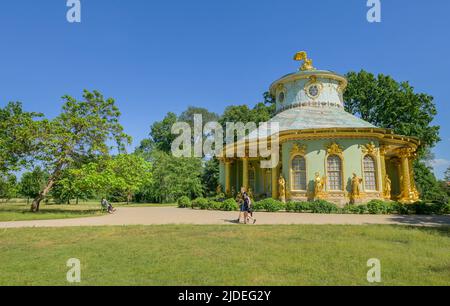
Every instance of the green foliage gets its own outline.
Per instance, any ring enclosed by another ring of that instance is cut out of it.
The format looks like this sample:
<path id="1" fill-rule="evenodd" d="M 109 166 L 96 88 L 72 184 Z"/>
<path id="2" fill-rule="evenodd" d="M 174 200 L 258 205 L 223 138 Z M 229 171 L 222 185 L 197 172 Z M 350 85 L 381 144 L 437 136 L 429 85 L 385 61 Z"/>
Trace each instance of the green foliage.
<path id="1" fill-rule="evenodd" d="M 10 174 L 8 175 L 0 175 L 0 199 L 4 199 L 8 200 L 12 198 L 16 197 L 18 190 L 17 180 L 15 175 Z"/>
<path id="2" fill-rule="evenodd" d="M 181 208 L 186 208 L 191 207 L 191 202 L 190 198 L 186 196 L 183 196 L 179 198 L 177 202 L 178 203 L 178 207 Z"/>
<path id="3" fill-rule="evenodd" d="M 151 142 L 155 149 L 168 153 L 171 151 L 171 146 L 172 142 L 176 139 L 176 135 L 172 134 L 171 132 L 173 124 L 177 123 L 177 118 L 176 114 L 169 112 L 163 120 L 159 122 L 155 122 L 151 127 L 150 136 Z"/>
<path id="4" fill-rule="evenodd" d="M 253 206 L 253 210 L 258 211 L 277 212 L 285 209 L 287 205 L 280 201 L 270 198 L 268 198 L 254 203 Z"/>
<path id="5" fill-rule="evenodd" d="M 83 100 L 79 101 L 69 96 L 63 96 L 64 102 L 61 113 L 53 119 L 39 122 L 37 135 L 32 140 L 38 150 L 34 152 L 33 157 L 44 164 L 49 174 L 49 181 L 32 203 L 32 211 L 38 211 L 40 203 L 51 190 L 61 180 L 66 169 L 75 169 L 89 160 L 108 155 L 111 148 L 110 143 L 115 143 L 119 152 L 123 152 L 125 145 L 131 143 L 131 137 L 125 134 L 119 122 L 120 113 L 113 98 L 106 99 L 97 91 L 90 92 L 85 90 L 83 94 Z"/>
<path id="6" fill-rule="evenodd" d="M 286 211 L 302 213 L 311 211 L 311 202 L 288 202 L 286 205 Z"/>
<path id="7" fill-rule="evenodd" d="M 237 203 L 234 199 L 228 199 L 223 202 L 220 209 L 224 211 L 235 211 L 239 210 L 239 207 Z"/>
<path id="8" fill-rule="evenodd" d="M 213 199 L 209 199 L 209 209 L 214 210 L 222 210 L 223 202 L 216 201 Z"/>
<path id="9" fill-rule="evenodd" d="M 121 154 L 107 161 L 107 166 L 109 175 L 112 175 L 111 189 L 118 191 L 118 193 L 126 197 L 128 204 L 132 199 L 133 195 L 137 192 L 144 186 L 150 184 L 152 179 L 151 174 L 151 164 L 143 159 L 143 158 L 135 154 Z"/>
<path id="10" fill-rule="evenodd" d="M 175 201 L 182 196 L 186 196 L 192 198 L 198 197 L 203 195 L 203 188 L 201 180 L 202 172 L 202 161 L 198 158 L 193 158 L 175 157 L 170 154 L 160 151 L 154 151 L 151 153 L 152 169 L 152 183 L 148 186 L 144 186 L 145 190 L 141 188 L 140 194 L 146 193 L 145 201 L 150 202 L 166 203 Z"/>
<path id="11" fill-rule="evenodd" d="M 89 199 L 97 196 L 106 197 L 112 201 L 123 201 L 130 202 L 135 193 L 144 186 L 151 183 L 151 164 L 147 162 L 141 157 L 134 154 L 120 154 L 116 156 L 101 158 L 96 161 L 84 164 L 79 168 L 71 168 L 67 169 L 63 172 L 52 193 L 55 198 L 61 202 L 68 202 L 72 199 Z"/>
<path id="12" fill-rule="evenodd" d="M 367 205 L 355 205 L 349 204 L 339 211 L 343 214 L 367 214 L 369 213 Z"/>
<path id="13" fill-rule="evenodd" d="M 363 70 L 358 73 L 352 72 L 346 74 L 349 84 L 344 94 L 345 106 L 346 110 L 379 127 L 391 129 L 396 133 L 402 135 L 418 137 L 423 145 L 420 153 L 424 153 L 427 148 L 431 148 L 440 140 L 439 135 L 439 127 L 431 124 L 437 112 L 432 96 L 422 93 L 415 93 L 414 88 L 407 82 L 397 82 L 389 76 L 380 74 L 376 77 L 372 74 Z"/>
<path id="14" fill-rule="evenodd" d="M 206 108 L 197 107 L 191 106 L 189 106 L 186 110 L 182 112 L 178 118 L 177 122 L 184 122 L 188 123 L 191 128 L 192 131 L 194 131 L 194 115 L 201 115 L 202 117 L 203 125 L 207 123 L 207 122 L 211 122 L 218 121 L 219 117 L 219 115 L 213 112 L 208 111 Z"/>
<path id="15" fill-rule="evenodd" d="M 267 106 L 263 103 L 259 103 L 251 110 L 247 105 L 231 106 L 227 107 L 219 120 L 220 124 L 225 128 L 227 122 L 237 123 L 240 122 L 245 124 L 253 121 L 257 125 L 262 122 L 269 121 L 274 111 L 274 106 Z"/>
<path id="16" fill-rule="evenodd" d="M 39 195 L 39 191 L 40 192 L 47 182 L 48 178 L 48 174 L 39 167 L 35 167 L 32 172 L 27 172 L 23 174 L 19 184 L 19 193 L 23 196 L 29 198 L 33 198 Z"/>
<path id="17" fill-rule="evenodd" d="M 373 200 L 368 203 L 367 204 L 367 209 L 370 214 L 388 214 L 392 213 L 394 208 L 392 202 L 390 202 L 379 200 Z"/>
<path id="18" fill-rule="evenodd" d="M 335 204 L 322 200 L 317 200 L 313 202 L 311 202 L 311 208 L 312 213 L 327 214 L 337 213 L 339 210 L 339 209 Z"/>
<path id="19" fill-rule="evenodd" d="M 39 122 L 34 120 L 42 116 L 42 114 L 26 112 L 22 109 L 22 104 L 18 102 L 9 102 L 4 108 L 0 108 L 0 175 L 17 170 L 26 165 L 31 155 L 38 147 L 35 140 L 38 134 L 39 126 Z"/>
<path id="20" fill-rule="evenodd" d="M 191 207 L 194 208 L 207 209 L 209 205 L 209 203 L 208 199 L 201 197 L 199 197 L 195 199 L 191 202 Z"/>
<path id="21" fill-rule="evenodd" d="M 421 198 L 425 201 L 437 201 L 446 203 L 449 199 L 445 189 L 443 189 L 441 185 L 437 180 L 433 172 L 431 167 L 429 167 L 422 162 L 416 161 L 414 164 L 414 171 L 417 188 L 421 195 Z"/>
<path id="22" fill-rule="evenodd" d="M 210 194 L 211 195 L 216 193 L 216 190 L 219 183 L 219 163 L 217 159 L 213 158 L 205 162 L 205 164 L 203 168 L 202 179 L 202 185 L 204 186 L 206 194 Z"/>

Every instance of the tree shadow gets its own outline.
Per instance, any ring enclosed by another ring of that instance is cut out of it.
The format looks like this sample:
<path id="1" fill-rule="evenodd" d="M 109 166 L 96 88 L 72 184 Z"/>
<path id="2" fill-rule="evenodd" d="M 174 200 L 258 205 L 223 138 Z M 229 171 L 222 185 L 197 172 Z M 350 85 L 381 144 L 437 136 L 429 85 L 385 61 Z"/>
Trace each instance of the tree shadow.
<path id="1" fill-rule="evenodd" d="M 412 228 L 420 229 L 425 231 L 429 231 L 438 232 L 446 236 L 450 236 L 450 215 L 390 215 L 389 220 L 397 223 L 403 226 L 404 225 L 410 226 Z"/>
<path id="2" fill-rule="evenodd" d="M 0 213 L 5 212 L 9 213 L 30 214 L 38 215 L 42 214 L 46 214 L 75 215 L 90 215 L 103 212 L 102 211 L 102 209 L 76 210 L 54 209 L 40 209 L 39 212 L 31 212 L 30 210 L 16 209 L 0 209 Z"/>

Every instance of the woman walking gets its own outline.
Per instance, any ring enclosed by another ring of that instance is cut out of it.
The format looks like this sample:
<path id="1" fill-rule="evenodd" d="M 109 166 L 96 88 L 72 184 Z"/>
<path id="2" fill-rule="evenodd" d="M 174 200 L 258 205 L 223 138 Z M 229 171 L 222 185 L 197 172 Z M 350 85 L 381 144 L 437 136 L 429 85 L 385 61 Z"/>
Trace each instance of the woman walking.
<path id="1" fill-rule="evenodd" d="M 253 212 L 251 199 L 247 193 L 248 192 L 244 192 L 243 195 L 243 200 L 244 218 L 244 223 L 247 224 L 250 220 L 250 218 L 253 222 L 254 225 L 256 223 L 256 219 L 253 216 Z"/>

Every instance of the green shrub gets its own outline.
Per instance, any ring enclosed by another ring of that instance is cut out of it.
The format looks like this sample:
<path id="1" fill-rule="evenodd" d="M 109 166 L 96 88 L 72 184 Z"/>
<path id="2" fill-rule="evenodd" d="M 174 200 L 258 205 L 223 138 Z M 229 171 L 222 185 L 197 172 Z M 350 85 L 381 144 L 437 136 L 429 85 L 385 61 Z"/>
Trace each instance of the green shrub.
<path id="1" fill-rule="evenodd" d="M 367 206 L 368 212 L 371 214 L 389 214 L 393 212 L 394 208 L 392 202 L 390 202 L 379 200 L 373 200 L 366 204 L 368 205 Z"/>
<path id="2" fill-rule="evenodd" d="M 450 214 L 450 201 L 449 203 L 441 202 L 434 202 L 433 204 L 436 214 Z"/>
<path id="3" fill-rule="evenodd" d="M 438 201 L 436 201 L 431 203 L 421 202 L 417 202 L 411 205 L 409 205 L 409 208 L 410 212 L 420 215 L 437 215 L 448 214 L 449 212 L 449 204 Z"/>
<path id="4" fill-rule="evenodd" d="M 341 208 L 341 213 L 346 214 L 366 214 L 368 213 L 368 209 L 367 205 L 357 205 L 347 204 L 342 210 Z"/>
<path id="5" fill-rule="evenodd" d="M 414 214 L 415 212 L 411 209 L 410 205 L 404 204 L 398 202 L 394 202 L 392 205 L 393 212 L 400 215 L 405 215 Z"/>
<path id="6" fill-rule="evenodd" d="M 296 212 L 300 213 L 305 212 L 309 212 L 311 209 L 311 203 L 309 202 L 287 202 L 285 206 L 285 210 L 289 212 Z"/>
<path id="7" fill-rule="evenodd" d="M 288 212 L 294 212 L 295 210 L 295 206 L 296 202 L 287 202 L 286 205 L 285 210 Z"/>
<path id="8" fill-rule="evenodd" d="M 194 208 L 206 209 L 207 206 L 208 208 L 208 200 L 202 197 L 199 197 L 192 201 L 191 206 L 194 210 Z"/>
<path id="9" fill-rule="evenodd" d="M 221 203 L 221 210 L 226 211 L 237 211 L 239 209 L 238 205 L 234 199 L 228 199 Z"/>
<path id="10" fill-rule="evenodd" d="M 186 208 L 191 206 L 191 201 L 187 196 L 183 196 L 179 198 L 177 202 L 178 202 L 178 207 L 181 208 Z"/>
<path id="11" fill-rule="evenodd" d="M 310 212 L 312 210 L 311 206 L 311 202 L 297 202 L 295 207 L 295 211 L 298 212 Z"/>
<path id="12" fill-rule="evenodd" d="M 339 212 L 339 208 L 335 204 L 322 200 L 318 200 L 310 203 L 310 208 L 313 213 L 326 214 L 330 214 Z"/>
<path id="13" fill-rule="evenodd" d="M 209 208 L 207 209 L 214 210 L 221 210 L 222 208 L 222 202 L 216 201 L 212 199 L 210 199 L 209 202 Z"/>
<path id="14" fill-rule="evenodd" d="M 273 198 L 268 198 L 257 202 L 253 204 L 253 210 L 258 211 L 276 212 L 282 210 L 286 209 L 286 204 L 280 201 L 272 199 Z"/>

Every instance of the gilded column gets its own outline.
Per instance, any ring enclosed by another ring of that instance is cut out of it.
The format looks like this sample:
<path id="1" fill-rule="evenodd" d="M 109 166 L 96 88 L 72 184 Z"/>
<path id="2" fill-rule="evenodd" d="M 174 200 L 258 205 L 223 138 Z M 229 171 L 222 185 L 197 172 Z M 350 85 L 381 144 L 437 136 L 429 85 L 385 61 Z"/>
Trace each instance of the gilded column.
<path id="1" fill-rule="evenodd" d="M 386 147 L 382 146 L 380 149 L 380 161 L 381 179 L 381 183 L 379 187 L 380 192 L 384 193 L 386 186 L 386 178 L 387 174 L 386 167 Z"/>
<path id="2" fill-rule="evenodd" d="M 232 161 L 230 160 L 225 160 L 225 192 L 228 197 L 231 193 L 231 165 Z"/>
<path id="3" fill-rule="evenodd" d="M 410 167 L 410 163 L 409 159 L 411 156 L 411 152 L 412 154 L 411 148 L 401 148 L 399 151 L 399 156 L 401 160 L 402 191 L 400 201 L 405 202 L 409 202 L 413 201 L 412 197 L 411 196 L 411 182 Z"/>
<path id="4" fill-rule="evenodd" d="M 248 162 L 249 162 L 247 157 L 244 157 L 243 160 L 243 179 L 242 183 L 245 190 L 248 191 L 249 184 L 248 169 Z"/>
<path id="5" fill-rule="evenodd" d="M 272 167 L 272 198 L 274 199 L 278 199 L 279 194 L 278 181 L 278 167 L 274 167 L 273 169 Z"/>

